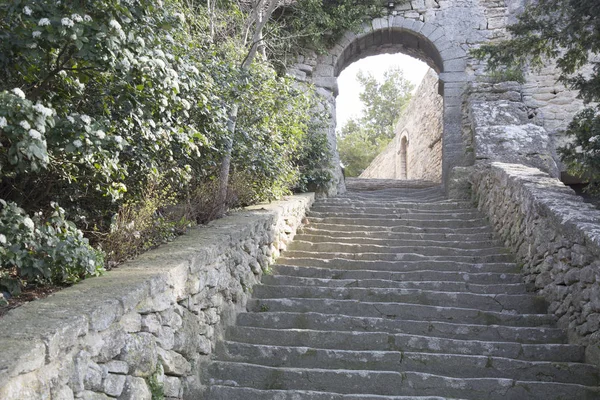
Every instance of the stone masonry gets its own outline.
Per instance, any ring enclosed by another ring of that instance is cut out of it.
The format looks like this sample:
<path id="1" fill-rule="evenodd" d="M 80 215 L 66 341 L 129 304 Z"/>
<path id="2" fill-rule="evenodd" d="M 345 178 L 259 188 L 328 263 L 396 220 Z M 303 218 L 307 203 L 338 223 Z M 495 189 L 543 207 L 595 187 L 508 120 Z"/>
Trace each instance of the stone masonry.
<path id="1" fill-rule="evenodd" d="M 307 53 L 300 57 L 298 62 L 288 73 L 303 82 L 314 84 L 323 99 L 323 108 L 330 112 L 331 118 L 327 134 L 331 147 L 336 149 L 335 124 L 335 98 L 338 94 L 337 77 L 342 70 L 354 61 L 368 56 L 386 53 L 404 53 L 423 60 L 439 74 L 439 91 L 443 98 L 442 183 L 446 185 L 453 167 L 473 165 L 474 159 L 474 150 L 463 130 L 463 120 L 465 116 L 463 105 L 469 82 L 479 82 L 488 80 L 484 64 L 470 56 L 469 51 L 485 43 L 496 41 L 507 37 L 506 27 L 523 8 L 526 0 L 413 0 L 406 2 L 396 2 L 394 10 L 389 10 L 388 15 L 365 24 L 356 32 L 347 32 L 342 39 L 325 54 L 320 55 Z M 528 108 L 536 109 L 540 127 L 546 129 L 546 133 L 535 139 L 541 146 L 547 148 L 554 162 L 561 169 L 554 149 L 562 143 L 560 132 L 582 104 L 574 99 L 576 94 L 556 83 L 557 71 L 551 64 L 540 73 L 526 73 L 527 81 L 522 88 L 520 101 Z M 335 181 L 328 194 L 342 193 L 345 189 L 340 168 L 334 169 Z M 336 152 L 333 157 L 334 166 L 339 164 L 339 158 Z M 509 132 L 513 138 L 520 136 L 520 132 Z"/>
<path id="2" fill-rule="evenodd" d="M 229 328 L 205 370 L 208 386 L 204 400 L 392 400 L 405 399 L 438 400 L 522 400 L 529 399 L 562 400 L 567 399 L 594 400 L 600 397 L 597 367 L 584 362 L 584 345 L 566 343 L 566 332 L 556 327 L 556 317 L 546 313 L 547 306 L 542 297 L 527 292 L 514 256 L 498 240 L 486 219 L 469 201 L 446 199 L 440 187 L 422 181 L 348 180 L 348 191 L 345 195 L 316 201 L 302 230 L 261 285 L 256 287 L 246 312 L 239 314 L 235 325 Z M 583 273 L 567 279 L 589 282 L 591 274 Z M 490 181 L 493 199 L 501 187 Z M 512 206 L 517 202 L 509 198 L 505 205 Z"/>
<path id="3" fill-rule="evenodd" d="M 525 282 L 530 289 L 544 296 L 549 304 L 549 311 L 558 318 L 559 325 L 568 331 L 570 342 L 585 345 L 587 361 L 600 366 L 600 210 L 585 202 L 557 179 L 538 169 L 516 164 L 492 163 L 476 165 L 471 178 L 473 197 L 478 206 L 489 218 L 500 238 L 517 255 Z"/>
<path id="4" fill-rule="evenodd" d="M 292 239 L 313 199 L 311 194 L 295 196 L 284 201 L 254 207 L 195 229 L 171 243 L 149 252 L 101 277 L 89 279 L 77 285 L 9 312 L 0 322 L 0 400 L 23 400 L 46 399 L 59 400 L 86 399 L 150 400 L 154 391 L 162 387 L 166 399 L 197 399 L 202 385 L 199 380 L 201 361 L 214 351 L 221 327 L 226 326 L 238 310 L 244 308 L 252 289 L 273 261 Z"/>
<path id="5" fill-rule="evenodd" d="M 433 70 L 429 70 L 414 95 L 410 103 L 395 127 L 395 137 L 360 176 L 362 178 L 393 179 L 421 179 L 441 183 L 442 161 L 443 105 L 442 98 L 438 93 L 438 76 Z M 404 169 L 407 170 L 403 177 Z"/>

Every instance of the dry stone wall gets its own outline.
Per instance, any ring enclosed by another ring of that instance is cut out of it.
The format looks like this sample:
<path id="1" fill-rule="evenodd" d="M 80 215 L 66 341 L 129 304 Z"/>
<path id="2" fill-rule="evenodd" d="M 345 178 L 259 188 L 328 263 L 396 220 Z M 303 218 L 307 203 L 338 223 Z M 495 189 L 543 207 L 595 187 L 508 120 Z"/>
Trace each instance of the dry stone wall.
<path id="1" fill-rule="evenodd" d="M 391 179 L 403 179 L 403 171 L 406 166 L 406 179 L 418 179 L 441 182 L 442 163 L 443 97 L 438 94 L 438 76 L 433 70 L 429 70 L 414 95 L 410 103 L 395 128 L 395 137 L 359 177 L 364 178 Z M 404 139 L 406 143 L 406 156 L 401 146 Z"/>
<path id="2" fill-rule="evenodd" d="M 254 207 L 195 229 L 172 243 L 147 253 L 99 278 L 93 278 L 41 300 L 23 306 L 10 312 L 0 320 L 0 400 L 50 399 L 54 400 L 89 399 L 150 400 L 157 387 L 162 386 L 166 399 L 198 399 L 204 382 L 200 381 L 202 362 L 213 351 L 219 334 L 218 327 L 226 325 L 238 309 L 245 306 L 249 294 L 271 263 L 292 239 L 313 199 L 311 193 L 292 197 L 285 201 Z"/>
<path id="3" fill-rule="evenodd" d="M 515 252 L 522 265 L 524 279 L 531 289 L 543 295 L 549 304 L 549 311 L 559 318 L 559 324 L 569 331 L 570 342 L 586 345 L 587 360 L 600 366 L 600 210 L 586 203 L 569 188 L 564 185 L 557 179 L 538 169 L 516 164 L 492 163 L 476 165 L 471 177 L 473 197 L 480 210 L 484 211 L 505 244 Z"/>

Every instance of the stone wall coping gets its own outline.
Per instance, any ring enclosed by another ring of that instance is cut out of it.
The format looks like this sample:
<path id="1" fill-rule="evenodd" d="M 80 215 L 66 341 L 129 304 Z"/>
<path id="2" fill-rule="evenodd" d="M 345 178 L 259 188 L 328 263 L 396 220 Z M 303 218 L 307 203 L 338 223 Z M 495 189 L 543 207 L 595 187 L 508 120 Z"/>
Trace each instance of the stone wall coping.
<path id="1" fill-rule="evenodd" d="M 11 379 L 19 375 L 36 370 L 64 355 L 84 337 L 106 329 L 125 314 L 133 310 L 142 314 L 145 301 L 153 302 L 152 309 L 159 307 L 156 302 L 164 302 L 165 310 L 169 305 L 186 298 L 185 288 L 189 276 L 203 269 L 210 269 L 210 265 L 202 264 L 203 260 L 215 259 L 232 243 L 250 236 L 267 223 L 276 223 L 286 211 L 300 207 L 308 210 L 314 199 L 314 194 L 306 193 L 287 197 L 283 200 L 246 208 L 221 219 L 191 229 L 184 235 L 169 243 L 143 254 L 100 277 L 87 279 L 78 284 L 60 291 L 40 300 L 29 303 L 8 312 L 0 321 L 0 390 Z"/>
<path id="2" fill-rule="evenodd" d="M 493 172 L 500 174 L 503 179 L 513 181 L 519 184 L 529 196 L 529 201 L 533 202 L 536 211 L 542 216 L 554 222 L 557 230 L 577 243 L 586 246 L 600 257 L 600 211 L 591 204 L 587 203 L 570 188 L 564 185 L 561 181 L 538 169 L 518 164 L 510 164 L 498 162 L 494 162 L 490 164 Z"/>

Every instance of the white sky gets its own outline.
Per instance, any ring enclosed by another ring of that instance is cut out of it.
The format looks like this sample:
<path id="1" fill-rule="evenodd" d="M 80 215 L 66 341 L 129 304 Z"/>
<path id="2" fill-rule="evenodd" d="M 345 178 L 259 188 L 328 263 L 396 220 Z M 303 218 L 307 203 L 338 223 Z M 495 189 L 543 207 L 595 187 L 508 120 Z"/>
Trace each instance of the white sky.
<path id="1" fill-rule="evenodd" d="M 350 118 L 359 117 L 362 113 L 362 104 L 359 99 L 361 88 L 356 78 L 356 74 L 361 70 L 372 73 L 377 79 L 382 80 L 384 72 L 393 66 L 400 66 L 404 72 L 404 77 L 413 83 L 416 89 L 425 75 L 429 68 L 425 63 L 419 60 L 403 54 L 384 54 L 373 56 L 362 59 L 352 64 L 342 71 L 338 79 L 339 94 L 336 100 L 337 128 L 340 129 Z"/>

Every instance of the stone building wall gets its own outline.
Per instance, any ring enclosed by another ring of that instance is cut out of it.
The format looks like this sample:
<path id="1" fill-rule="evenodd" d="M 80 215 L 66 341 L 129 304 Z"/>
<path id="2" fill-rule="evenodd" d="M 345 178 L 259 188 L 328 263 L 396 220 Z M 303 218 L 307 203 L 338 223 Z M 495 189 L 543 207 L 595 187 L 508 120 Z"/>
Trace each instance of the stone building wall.
<path id="1" fill-rule="evenodd" d="M 549 311 L 559 319 L 559 325 L 568 330 L 570 342 L 586 345 L 586 357 L 588 362 L 600 365 L 600 211 L 593 206 L 586 203 L 569 188 L 556 179 L 538 169 L 517 164 L 491 163 L 475 165 L 471 177 L 473 197 L 480 210 L 484 211 L 505 245 L 515 252 L 522 266 L 522 272 L 526 284 L 545 298 L 549 305 Z"/>
<path id="2" fill-rule="evenodd" d="M 395 137 L 360 176 L 362 178 L 394 179 L 419 179 L 440 182 L 442 169 L 443 98 L 438 93 L 438 75 L 430 69 L 419 86 L 410 103 L 395 127 Z M 403 139 L 406 144 L 406 159 L 405 161 L 402 146 Z M 403 175 L 405 162 L 406 171 Z"/>
<path id="3" fill-rule="evenodd" d="M 143 255 L 98 278 L 93 278 L 54 294 L 45 299 L 30 303 L 11 311 L 2 318 L 0 325 L 0 400 L 50 399 L 55 400 L 88 399 L 151 400 L 153 385 L 162 384 L 166 399 L 199 399 L 203 383 L 200 379 L 202 363 L 214 350 L 220 327 L 228 324 L 238 309 L 244 307 L 250 292 L 274 259 L 293 237 L 313 199 L 310 193 L 283 201 L 254 207 L 192 230 L 175 241 Z"/>

